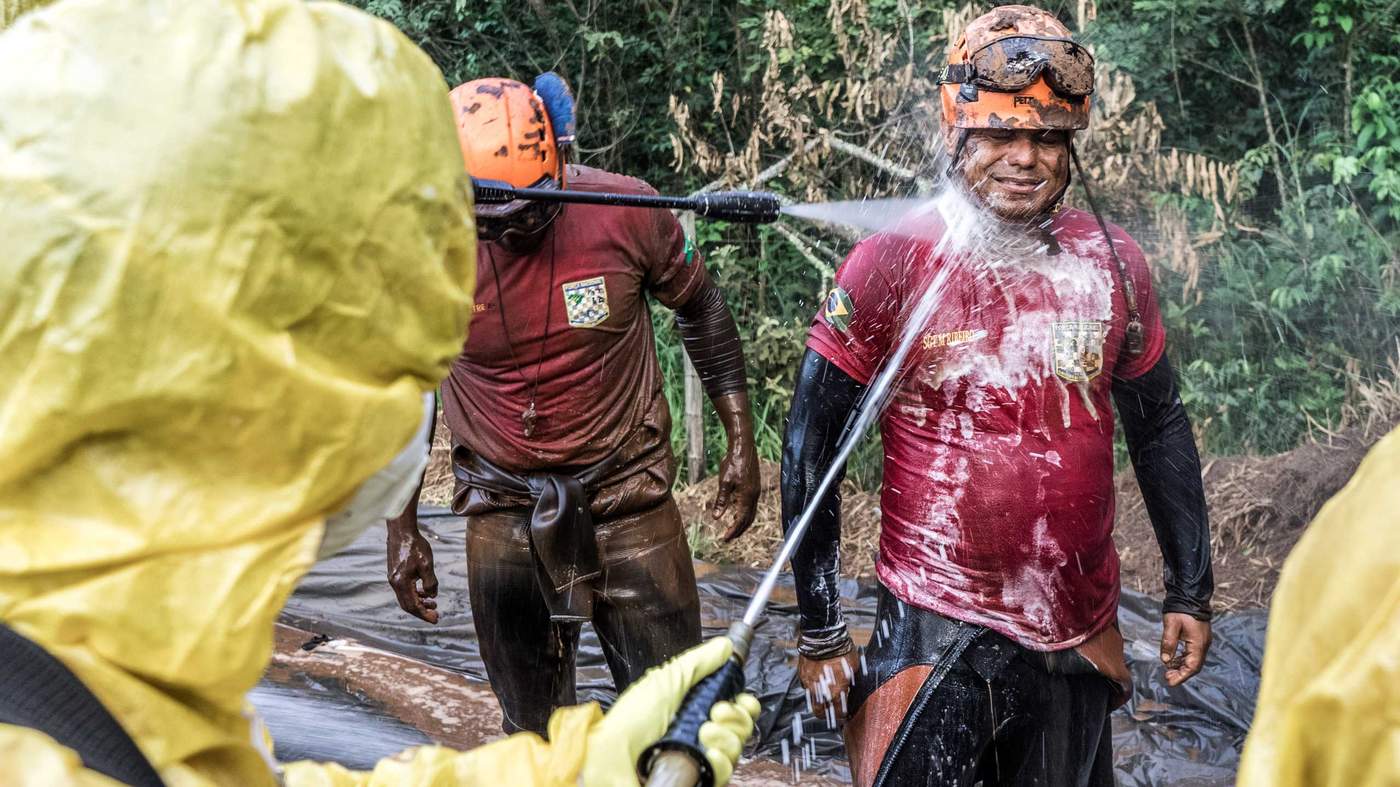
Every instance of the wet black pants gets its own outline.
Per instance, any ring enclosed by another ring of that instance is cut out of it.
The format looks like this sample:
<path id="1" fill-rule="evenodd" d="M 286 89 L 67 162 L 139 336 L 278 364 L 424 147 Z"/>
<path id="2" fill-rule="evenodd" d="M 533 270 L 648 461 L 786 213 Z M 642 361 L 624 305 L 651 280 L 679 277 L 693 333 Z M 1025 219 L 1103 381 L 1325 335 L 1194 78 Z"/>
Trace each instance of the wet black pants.
<path id="1" fill-rule="evenodd" d="M 482 658 L 504 716 L 503 727 L 508 734 L 526 729 L 544 735 L 550 714 L 557 707 L 576 704 L 575 661 L 581 623 L 553 623 L 539 587 L 528 540 L 530 510 L 523 508 L 467 516 L 468 593 Z M 661 506 L 646 512 L 602 521 L 596 525 L 603 576 L 598 580 L 592 620 L 617 688 L 621 691 L 648 669 L 700 642 L 699 604 L 692 562 L 681 519 L 674 501 L 668 498 Z"/>
<path id="2" fill-rule="evenodd" d="M 895 733 L 868 752 L 872 764 L 879 763 L 874 784 L 902 787 L 912 786 L 1033 785 L 1054 787 L 1114 785 L 1110 720 L 1114 684 L 1099 674 L 1060 674 L 1048 668 L 1045 654 L 1023 648 L 997 633 L 904 605 L 881 587 L 875 637 L 865 652 L 865 674 L 858 676 L 852 700 L 862 706 L 858 711 L 897 714 L 907 707 Z M 901 682 L 898 676 L 912 670 L 918 679 Z M 865 729 L 879 727 L 868 719 Z"/>
<path id="3" fill-rule="evenodd" d="M 894 785 L 1022 785 L 1092 785 L 1114 785 L 1108 706 L 1110 689 L 1101 677 L 1078 675 L 1047 675 L 1019 658 L 1007 664 L 999 676 L 988 682 L 963 659 L 950 670 L 916 721 L 911 734 L 891 765 L 885 784 Z"/>

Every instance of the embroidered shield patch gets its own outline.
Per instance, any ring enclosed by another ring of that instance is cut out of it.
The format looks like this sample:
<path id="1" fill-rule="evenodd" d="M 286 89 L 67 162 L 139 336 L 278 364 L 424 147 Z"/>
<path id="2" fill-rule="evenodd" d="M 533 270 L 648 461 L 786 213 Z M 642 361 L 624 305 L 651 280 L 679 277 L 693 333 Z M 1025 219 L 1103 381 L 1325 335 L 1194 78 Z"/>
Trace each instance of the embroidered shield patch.
<path id="1" fill-rule="evenodd" d="M 1103 345 L 1106 332 L 1104 323 L 1093 320 L 1074 320 L 1070 321 L 1058 321 L 1053 324 L 1053 355 L 1055 372 L 1061 379 L 1072 382 L 1087 382 L 1101 373 L 1103 362 Z"/>
<path id="2" fill-rule="evenodd" d="M 835 287 L 831 290 L 824 305 L 823 314 L 829 325 L 838 331 L 844 332 L 848 329 L 853 310 L 853 304 L 851 298 L 845 290 L 839 287 Z"/>
<path id="3" fill-rule="evenodd" d="M 586 328 L 594 327 L 604 322 L 610 315 L 605 279 L 601 276 L 583 280 L 562 284 L 568 324 L 573 327 Z"/>

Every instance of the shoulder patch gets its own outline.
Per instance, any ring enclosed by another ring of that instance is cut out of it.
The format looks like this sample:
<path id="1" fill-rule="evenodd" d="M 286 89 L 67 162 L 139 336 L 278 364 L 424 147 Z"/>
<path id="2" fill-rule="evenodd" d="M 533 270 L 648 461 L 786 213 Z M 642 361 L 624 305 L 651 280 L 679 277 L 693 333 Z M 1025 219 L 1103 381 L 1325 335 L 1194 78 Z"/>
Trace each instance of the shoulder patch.
<path id="1" fill-rule="evenodd" d="M 695 247 L 689 233 L 684 236 L 684 263 L 688 266 L 692 264 L 695 254 Z"/>
<path id="2" fill-rule="evenodd" d="M 830 290 L 823 309 L 823 317 L 832 328 L 844 333 L 848 328 L 853 312 L 853 303 L 848 293 L 842 288 L 838 286 Z"/>

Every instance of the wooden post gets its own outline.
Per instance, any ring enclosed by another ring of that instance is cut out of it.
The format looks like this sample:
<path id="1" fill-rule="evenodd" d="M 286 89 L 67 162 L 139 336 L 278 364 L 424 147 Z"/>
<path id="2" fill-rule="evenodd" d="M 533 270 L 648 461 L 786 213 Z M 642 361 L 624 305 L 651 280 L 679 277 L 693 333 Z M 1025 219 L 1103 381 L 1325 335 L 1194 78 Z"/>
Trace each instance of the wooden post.
<path id="1" fill-rule="evenodd" d="M 688 356 L 685 357 L 685 418 L 687 441 L 686 461 L 687 465 L 687 482 L 693 484 L 698 482 L 703 476 L 705 460 L 703 410 L 704 398 L 698 375 Z"/>
<path id="2" fill-rule="evenodd" d="M 691 484 L 699 482 L 703 476 L 705 464 L 704 431 L 704 398 L 700 380 L 688 354 L 683 351 L 684 365 L 684 390 L 685 424 L 687 445 L 686 456 L 686 481 Z M 693 239 L 695 235 L 695 217 L 693 212 L 686 211 L 680 214 L 679 219 L 686 236 Z"/>

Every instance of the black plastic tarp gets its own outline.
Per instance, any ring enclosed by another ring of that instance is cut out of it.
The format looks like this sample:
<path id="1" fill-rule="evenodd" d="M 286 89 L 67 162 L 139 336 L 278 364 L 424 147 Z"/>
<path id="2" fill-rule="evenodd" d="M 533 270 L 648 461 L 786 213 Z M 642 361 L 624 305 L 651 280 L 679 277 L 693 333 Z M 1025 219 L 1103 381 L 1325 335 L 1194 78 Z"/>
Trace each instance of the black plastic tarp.
<path id="1" fill-rule="evenodd" d="M 1156 601 L 1125 591 L 1119 621 L 1128 644 L 1127 657 L 1136 682 L 1134 698 L 1114 716 L 1114 740 L 1119 779 L 1123 785 L 1231 785 L 1257 692 L 1266 618 L 1263 609 L 1222 615 L 1215 623 L 1213 648 L 1203 673 L 1179 688 L 1166 687 L 1158 658 L 1160 627 Z M 386 582 L 384 532 L 370 531 L 348 550 L 317 566 L 300 586 L 283 615 L 288 623 L 314 632 L 346 637 L 485 680 L 466 599 L 463 521 L 440 510 L 425 510 L 420 520 L 436 554 L 441 621 L 433 627 L 400 611 Z M 795 674 L 795 601 L 789 576 L 782 579 L 757 634 L 747 669 L 748 688 L 759 696 L 765 711 L 758 724 L 759 753 L 798 764 L 805 770 L 843 778 L 848 774 L 839 735 L 809 713 Z M 285 756 L 338 760 L 357 768 L 418 741 L 417 732 L 376 717 L 373 707 L 353 708 L 355 699 L 316 685 L 293 687 L 264 684 L 253 697 Z M 758 584 L 759 572 L 750 569 L 698 567 L 705 633 L 718 635 L 741 613 Z M 577 659 L 581 700 L 611 701 L 611 684 L 597 639 L 586 626 Z M 874 619 L 874 586 L 844 579 L 841 589 L 847 617 L 854 628 L 869 627 Z M 380 738 L 379 745 L 344 747 L 323 731 L 333 719 L 348 724 L 361 717 L 368 737 Z M 322 735 L 308 735 L 300 729 L 312 717 Z"/>

